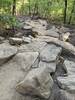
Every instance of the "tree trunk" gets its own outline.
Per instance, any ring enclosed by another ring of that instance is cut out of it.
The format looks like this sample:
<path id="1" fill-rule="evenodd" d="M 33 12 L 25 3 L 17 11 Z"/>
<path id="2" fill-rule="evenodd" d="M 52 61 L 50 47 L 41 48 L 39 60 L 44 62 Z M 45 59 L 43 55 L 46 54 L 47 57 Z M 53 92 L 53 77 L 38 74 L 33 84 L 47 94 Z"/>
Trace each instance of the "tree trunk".
<path id="1" fill-rule="evenodd" d="M 30 4 L 30 0 L 29 1 L 29 15 L 31 15 L 31 9 Z"/>
<path id="2" fill-rule="evenodd" d="M 65 4 L 64 13 L 64 25 L 66 23 L 66 19 L 67 7 L 67 0 L 65 0 Z"/>
<path id="3" fill-rule="evenodd" d="M 71 22 L 73 12 L 74 12 L 75 0 L 73 2 L 73 6 L 71 12 L 68 24 L 72 23 Z"/>
<path id="4" fill-rule="evenodd" d="M 12 13 L 13 17 L 16 13 L 16 0 L 13 0 L 13 2 Z"/>

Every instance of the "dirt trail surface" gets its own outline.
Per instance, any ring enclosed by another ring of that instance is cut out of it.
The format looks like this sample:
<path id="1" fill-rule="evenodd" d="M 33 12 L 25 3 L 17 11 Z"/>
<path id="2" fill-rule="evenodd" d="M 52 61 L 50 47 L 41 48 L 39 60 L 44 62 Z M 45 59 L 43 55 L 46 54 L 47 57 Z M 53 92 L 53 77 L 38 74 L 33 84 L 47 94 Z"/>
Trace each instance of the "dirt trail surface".
<path id="1" fill-rule="evenodd" d="M 21 22 L 22 24 L 23 34 L 21 30 L 21 32 L 17 32 L 13 37 L 9 37 L 9 38 L 5 40 L 0 40 L 2 41 L 0 45 L 0 100 L 75 100 L 75 48 L 72 43 L 71 45 L 69 42 L 67 42 L 70 36 L 69 35 L 67 32 L 69 32 L 69 29 L 64 27 L 61 27 L 60 29 L 54 26 L 52 26 L 48 29 L 47 30 L 48 24 L 45 20 L 38 19 L 37 21 L 35 20 L 27 19 L 26 21 L 25 19 Z"/>

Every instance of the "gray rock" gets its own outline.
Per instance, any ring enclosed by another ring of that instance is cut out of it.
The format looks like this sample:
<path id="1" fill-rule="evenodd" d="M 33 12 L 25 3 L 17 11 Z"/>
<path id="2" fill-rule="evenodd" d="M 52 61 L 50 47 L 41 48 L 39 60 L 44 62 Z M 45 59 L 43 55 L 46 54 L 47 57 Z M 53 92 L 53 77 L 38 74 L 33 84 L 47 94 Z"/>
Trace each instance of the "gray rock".
<path id="1" fill-rule="evenodd" d="M 55 62 L 49 63 L 40 61 L 39 66 L 40 67 L 47 67 L 49 72 L 52 73 L 50 72 L 55 72 L 56 68 L 56 63 Z"/>
<path id="2" fill-rule="evenodd" d="M 25 72 L 29 70 L 30 70 L 31 67 L 34 66 L 35 63 L 39 55 L 39 53 L 37 52 L 22 52 L 24 53 L 19 53 L 14 57 L 16 58 L 14 58 L 16 63 L 20 65 L 18 66 L 22 66 L 22 70 L 26 71 Z M 17 57 L 18 59 L 19 60 L 16 59 Z M 37 66 L 37 65 L 36 64 L 36 66 Z"/>
<path id="3" fill-rule="evenodd" d="M 55 31 L 50 29 L 50 30 L 43 29 L 42 27 L 38 28 L 33 28 L 33 32 L 36 33 L 38 33 L 38 35 L 45 36 L 49 36 L 57 38 L 59 38 L 59 34 Z"/>
<path id="4" fill-rule="evenodd" d="M 31 38 L 27 37 L 23 37 L 22 40 L 23 38 L 23 43 L 30 43 L 31 42 Z"/>
<path id="5" fill-rule="evenodd" d="M 47 27 L 45 22 L 40 20 L 34 20 L 36 21 L 32 20 L 28 21 L 28 19 L 25 23 L 35 29 L 35 28 L 38 29 L 46 29 L 46 27 Z"/>
<path id="6" fill-rule="evenodd" d="M 69 92 L 63 90 L 59 90 L 59 91 L 55 93 L 54 98 L 54 100 L 75 100 L 75 98 L 74 94 L 70 94 Z"/>
<path id="7" fill-rule="evenodd" d="M 75 94 L 75 75 L 68 75 L 70 76 L 63 77 L 59 77 L 57 78 L 58 84 L 61 88 L 66 90 L 70 92 Z"/>
<path id="8" fill-rule="evenodd" d="M 32 30 L 33 32 L 39 34 L 37 35 L 45 36 L 46 34 L 46 29 L 44 29 L 41 27 L 37 28 L 33 28 Z"/>
<path id="9" fill-rule="evenodd" d="M 17 92 L 15 88 L 17 83 L 18 83 L 23 80 L 25 76 L 26 76 L 28 72 L 35 60 L 37 55 L 39 54 L 36 53 L 19 53 L 17 54 L 9 61 L 5 64 L 1 66 L 0 71 L 0 100 L 26 100 L 24 99 L 28 100 L 24 97 L 26 96 L 21 95 Z M 35 54 L 35 58 L 34 56 Z"/>
<path id="10" fill-rule="evenodd" d="M 43 49 L 46 45 L 48 43 L 42 42 L 38 42 L 34 41 L 36 42 L 30 42 L 32 43 L 22 45 L 18 48 L 20 52 L 31 51 L 39 52 L 43 50 Z"/>
<path id="11" fill-rule="evenodd" d="M 22 32 L 19 32 L 13 36 L 16 37 L 20 38 L 24 35 L 23 34 Z"/>
<path id="12" fill-rule="evenodd" d="M 59 38 L 59 34 L 55 31 L 50 29 L 51 30 L 46 30 L 46 36 L 49 36 Z"/>
<path id="13" fill-rule="evenodd" d="M 17 51 L 17 48 L 13 46 L 7 45 L 5 44 L 7 43 L 4 43 L 0 45 L 0 65 L 1 65 L 7 61 L 9 60 L 7 59 L 9 59 L 15 55 L 16 55 Z"/>
<path id="14" fill-rule="evenodd" d="M 32 27 L 28 25 L 24 25 L 23 29 L 24 28 L 26 30 L 31 30 L 32 28 Z"/>
<path id="15" fill-rule="evenodd" d="M 10 38 L 9 39 L 9 43 L 12 45 L 19 45 L 23 43 L 23 39 L 21 38 L 16 38 L 18 37 L 14 38 L 12 37 Z"/>
<path id="16" fill-rule="evenodd" d="M 0 42 L 2 42 L 6 39 L 5 38 L 0 36 Z"/>
<path id="17" fill-rule="evenodd" d="M 46 26 L 47 28 L 47 24 L 48 25 L 46 20 L 38 19 L 39 23 L 43 26 Z"/>
<path id="18" fill-rule="evenodd" d="M 31 70 L 27 75 L 24 80 L 19 83 L 16 87 L 16 89 L 19 93 L 32 95 L 36 96 L 34 95 L 40 96 L 44 98 L 49 98 L 50 94 L 51 94 L 51 90 L 53 85 L 53 81 L 49 73 L 47 68 L 45 67 L 39 67 L 41 68 L 36 68 Z"/>
<path id="19" fill-rule="evenodd" d="M 37 58 L 34 63 L 33 62 L 32 68 L 38 68 L 39 66 L 39 57 L 37 57 Z"/>
<path id="20" fill-rule="evenodd" d="M 62 49 L 61 47 L 57 47 L 56 45 L 51 44 L 46 46 L 45 46 L 40 54 L 40 58 L 42 61 L 49 62 L 57 61 L 58 57 L 59 59 L 59 54 L 61 53 Z"/>
<path id="21" fill-rule="evenodd" d="M 66 59 L 64 62 L 64 66 L 66 71 L 68 75 L 75 75 L 75 62 L 71 61 Z"/>

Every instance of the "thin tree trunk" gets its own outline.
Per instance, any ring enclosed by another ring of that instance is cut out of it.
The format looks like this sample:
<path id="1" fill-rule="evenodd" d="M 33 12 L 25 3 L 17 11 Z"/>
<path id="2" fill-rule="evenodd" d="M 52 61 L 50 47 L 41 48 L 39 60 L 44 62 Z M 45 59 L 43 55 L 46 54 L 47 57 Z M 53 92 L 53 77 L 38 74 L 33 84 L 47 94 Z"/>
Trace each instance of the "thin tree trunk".
<path id="1" fill-rule="evenodd" d="M 30 0 L 29 1 L 29 15 L 31 15 L 31 9 L 30 4 Z"/>
<path id="2" fill-rule="evenodd" d="M 67 11 L 67 0 L 65 0 L 65 4 L 64 13 L 64 25 L 66 23 L 66 19 Z"/>
<path id="3" fill-rule="evenodd" d="M 69 19 L 69 20 L 68 24 L 72 23 L 71 22 L 73 12 L 74 12 L 75 0 L 73 2 L 73 6 L 71 12 Z"/>
<path id="4" fill-rule="evenodd" d="M 36 15 L 38 15 L 38 0 L 35 4 L 34 11 L 33 15 L 34 14 L 33 16 Z"/>
<path id="5" fill-rule="evenodd" d="M 12 13 L 13 17 L 16 13 L 16 0 L 13 0 L 13 2 Z"/>

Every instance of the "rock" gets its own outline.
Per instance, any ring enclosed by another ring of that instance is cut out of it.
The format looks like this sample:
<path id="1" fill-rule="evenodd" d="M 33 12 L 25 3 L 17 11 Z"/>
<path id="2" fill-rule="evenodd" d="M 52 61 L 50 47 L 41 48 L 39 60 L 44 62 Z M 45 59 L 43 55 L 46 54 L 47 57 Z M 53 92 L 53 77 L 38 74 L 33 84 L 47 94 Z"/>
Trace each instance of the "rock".
<path id="1" fill-rule="evenodd" d="M 26 24 L 23 28 L 26 30 L 31 30 L 33 28 L 31 26 L 27 25 Z"/>
<path id="2" fill-rule="evenodd" d="M 22 38 L 15 38 L 11 37 L 10 39 L 9 37 L 9 43 L 12 45 L 19 45 L 23 43 L 23 42 Z"/>
<path id="3" fill-rule="evenodd" d="M 41 61 L 50 62 L 56 61 L 55 62 L 58 60 L 59 56 L 60 52 L 61 54 L 62 48 L 60 47 L 55 46 L 57 45 L 49 44 L 51 45 L 47 44 L 49 45 L 45 46 L 40 54 L 40 57 Z"/>
<path id="4" fill-rule="evenodd" d="M 70 29 L 66 27 L 62 26 L 61 27 L 59 30 L 60 33 L 64 33 L 69 32 Z"/>
<path id="5" fill-rule="evenodd" d="M 46 26 L 47 28 L 47 24 L 48 25 L 46 20 L 44 20 L 38 19 L 39 23 L 43 26 Z"/>
<path id="6" fill-rule="evenodd" d="M 38 54 L 39 53 L 34 52 L 30 53 L 31 52 L 27 53 L 19 53 L 15 55 L 12 59 L 5 64 L 1 66 L 0 71 L 0 100 L 28 100 L 24 97 L 26 96 L 21 95 L 17 92 L 15 88 L 17 83 L 18 83 L 23 80 L 25 76 L 26 76 L 32 65 L 36 59 L 36 58 Z"/>
<path id="7" fill-rule="evenodd" d="M 17 48 L 9 45 L 7 45 L 4 43 L 0 45 L 0 65 L 1 65 L 7 61 L 12 57 L 15 55 L 16 55 L 17 51 Z"/>
<path id="8" fill-rule="evenodd" d="M 39 66 L 40 67 L 47 67 L 49 72 L 51 72 L 49 73 L 55 72 L 56 68 L 56 63 L 54 62 L 49 63 L 40 61 Z"/>
<path id="9" fill-rule="evenodd" d="M 46 35 L 46 30 L 41 27 L 37 28 L 33 28 L 32 30 L 34 33 L 42 36 L 42 35 Z"/>
<path id="10" fill-rule="evenodd" d="M 33 68 L 38 68 L 39 66 L 39 55 L 33 64 L 32 67 Z"/>
<path id="11" fill-rule="evenodd" d="M 75 62 L 71 61 L 66 59 L 64 62 L 64 66 L 65 70 L 66 71 L 68 75 L 75 75 Z"/>
<path id="12" fill-rule="evenodd" d="M 67 93 L 69 92 L 62 90 L 58 90 L 60 91 L 56 92 L 54 96 L 55 96 L 54 99 L 55 100 L 75 100 L 75 96 L 73 94 Z"/>
<path id="13" fill-rule="evenodd" d="M 0 42 L 3 42 L 4 41 L 4 37 L 1 37 L 0 35 Z"/>
<path id="14" fill-rule="evenodd" d="M 48 43 L 44 42 L 39 42 L 33 41 L 35 42 L 32 42 L 28 44 L 21 45 L 18 49 L 19 49 L 19 53 L 20 52 L 33 51 L 37 52 L 41 52 L 46 45 Z"/>
<path id="15" fill-rule="evenodd" d="M 42 27 L 38 28 L 33 28 L 33 32 L 39 34 L 37 35 L 46 36 L 51 36 L 52 37 L 59 38 L 59 34 L 56 32 L 50 29 L 50 30 L 43 29 Z"/>
<path id="16" fill-rule="evenodd" d="M 33 28 L 42 29 L 46 29 L 46 26 L 43 25 L 44 22 L 40 21 L 40 22 L 37 20 L 33 20 L 29 21 L 26 21 L 25 23 Z"/>
<path id="17" fill-rule="evenodd" d="M 22 70 L 26 71 L 25 72 L 29 70 L 30 70 L 31 67 L 35 65 L 36 60 L 38 59 L 39 53 L 37 52 L 24 52 L 22 53 L 18 53 L 15 58 L 14 58 L 16 63 L 20 65 L 18 66 L 22 66 Z M 18 57 L 18 61 L 17 59 Z M 37 66 L 37 65 L 36 64 L 36 66 Z"/>
<path id="18" fill-rule="evenodd" d="M 64 48 L 65 50 L 69 50 L 67 51 L 69 52 L 74 55 L 75 55 L 75 48 L 71 43 L 62 41 L 56 38 L 47 36 L 36 36 L 38 37 L 34 40 L 39 41 L 41 41 L 49 43 L 52 43 Z"/>
<path id="19" fill-rule="evenodd" d="M 31 42 L 31 38 L 27 37 L 23 37 L 23 43 L 30 43 Z"/>
<path id="20" fill-rule="evenodd" d="M 21 81 L 18 85 L 17 83 L 16 89 L 19 93 L 23 94 L 27 94 L 35 96 L 39 96 L 45 98 L 49 98 L 50 94 L 51 94 L 51 90 L 53 85 L 53 81 L 49 73 L 48 74 L 48 69 L 45 67 L 39 67 L 41 68 L 36 68 L 31 70 L 27 75 L 23 81 Z"/>
<path id="21" fill-rule="evenodd" d="M 75 75 L 68 75 L 70 76 L 62 77 L 60 76 L 57 78 L 58 84 L 61 88 L 66 90 L 71 93 L 74 93 L 75 95 Z"/>
<path id="22" fill-rule="evenodd" d="M 29 35 L 33 36 L 32 31 L 32 26 L 28 25 L 26 25 L 23 27 L 24 31 L 24 36 L 29 36 Z"/>
<path id="23" fill-rule="evenodd" d="M 20 38 L 24 35 L 23 34 L 22 32 L 19 32 L 13 36 L 16 37 Z"/>
<path id="24" fill-rule="evenodd" d="M 65 41 L 69 40 L 70 34 L 69 32 L 65 32 L 67 33 L 63 33 L 61 34 L 59 39 L 63 41 Z"/>
<path id="25" fill-rule="evenodd" d="M 55 31 L 51 29 L 50 30 L 46 30 L 46 34 L 44 35 L 54 37 L 56 38 L 59 38 L 59 34 Z"/>

